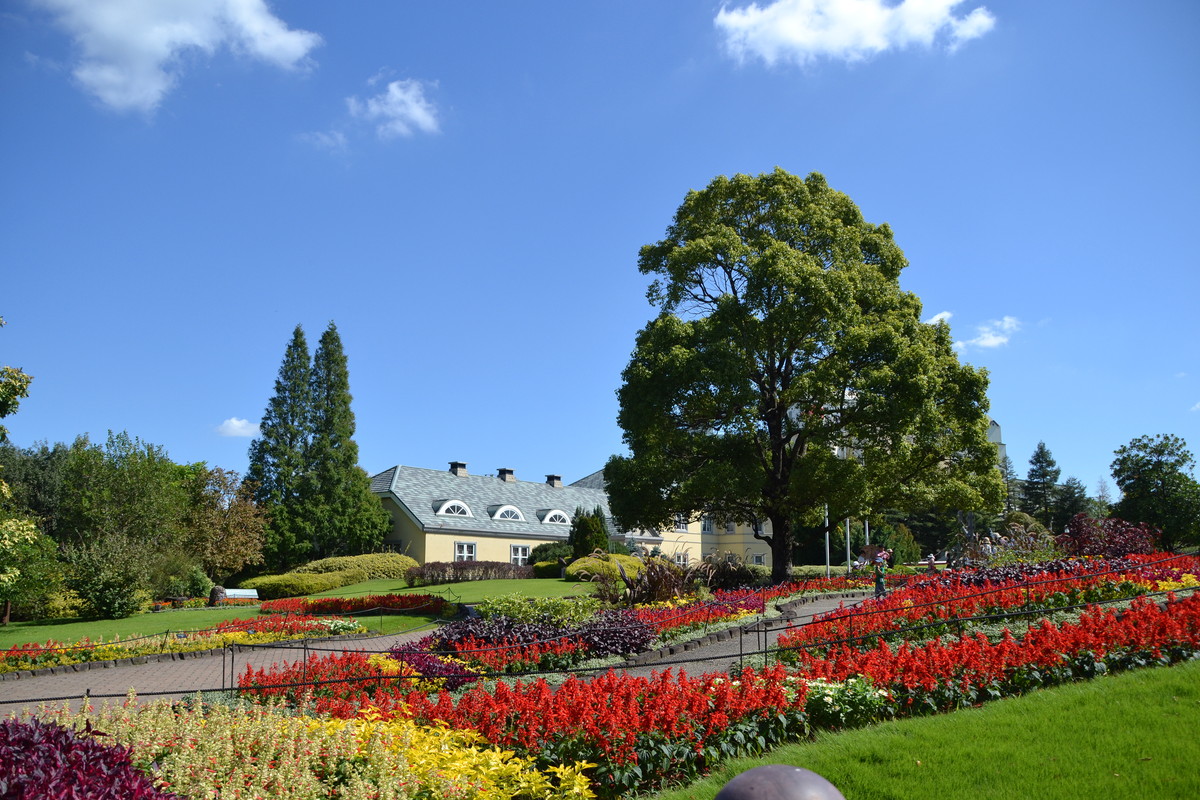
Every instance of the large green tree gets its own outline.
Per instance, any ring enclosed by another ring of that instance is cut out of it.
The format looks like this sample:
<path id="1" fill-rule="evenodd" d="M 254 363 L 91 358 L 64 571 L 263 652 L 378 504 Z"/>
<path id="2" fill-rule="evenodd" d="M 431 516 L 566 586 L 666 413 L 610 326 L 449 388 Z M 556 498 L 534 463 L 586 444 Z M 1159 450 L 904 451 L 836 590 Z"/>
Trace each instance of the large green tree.
<path id="1" fill-rule="evenodd" d="M 241 482 L 237 472 L 220 468 L 205 469 L 196 472 L 188 486 L 191 499 L 187 520 L 189 532 L 189 550 L 211 581 L 219 582 L 247 566 L 261 563 L 266 522 L 264 513 L 254 502 L 247 484 Z"/>
<path id="2" fill-rule="evenodd" d="M 1058 489 L 1054 502 L 1051 529 L 1056 532 L 1062 532 L 1067 524 L 1075 515 L 1088 512 L 1092 506 L 1085 484 L 1077 477 L 1069 476 Z"/>
<path id="3" fill-rule="evenodd" d="M 1196 462 L 1183 438 L 1168 434 L 1160 434 L 1153 436 L 1141 436 L 1116 450 L 1111 467 L 1114 479 L 1123 496 L 1112 510 L 1113 515 L 1130 522 L 1146 522 L 1162 531 L 1161 543 L 1164 549 L 1173 550 L 1182 544 L 1193 544 L 1200 540 L 1200 486 L 1191 474 Z"/>
<path id="4" fill-rule="evenodd" d="M 309 528 L 312 532 L 315 555 L 322 557 L 369 552 L 377 548 L 390 528 L 390 518 L 378 498 L 370 492 L 370 478 L 358 464 L 358 446 L 354 440 L 355 420 L 351 407 L 347 359 L 336 326 L 331 322 L 321 338 L 314 358 L 311 384 L 312 418 L 312 434 L 307 453 L 308 470 L 302 483 L 302 491 Z"/>
<path id="5" fill-rule="evenodd" d="M 923 324 L 919 299 L 899 287 L 899 274 L 907 263 L 888 226 L 868 223 L 849 197 L 830 188 L 819 173 L 803 179 L 778 169 L 768 175 L 719 177 L 704 190 L 689 192 L 662 240 L 641 248 L 639 270 L 655 277 L 647 297 L 661 312 L 640 332 L 619 393 L 619 420 L 630 455 L 613 457 L 604 469 L 613 511 L 623 528 L 664 529 L 676 514 L 710 514 L 719 519 L 769 519 L 771 530 L 757 535 L 771 544 L 775 580 L 788 575 L 799 525 L 819 536 L 826 506 L 831 523 L 884 508 L 941 507 L 983 510 L 999 509 L 1003 491 L 994 445 L 987 441 L 986 372 L 958 363 L 947 324 Z"/>
<path id="6" fill-rule="evenodd" d="M 1061 471 L 1051 453 L 1043 441 L 1039 441 L 1029 461 L 1029 468 L 1023 488 L 1023 503 L 1020 509 L 1032 516 L 1048 528 L 1053 526 L 1053 516 L 1058 494 L 1057 482 Z"/>
<path id="7" fill-rule="evenodd" d="M 285 352 L 275 383 L 274 394 L 269 401 L 260 425 L 260 436 L 251 444 L 246 481 L 253 491 L 255 502 L 268 513 L 269 523 L 265 534 L 263 557 L 268 569 L 283 570 L 302 562 L 310 552 L 312 540 L 311 516 L 304 509 L 303 485 L 309 466 L 307 453 L 313 429 L 310 353 L 302 326 L 297 325 Z"/>

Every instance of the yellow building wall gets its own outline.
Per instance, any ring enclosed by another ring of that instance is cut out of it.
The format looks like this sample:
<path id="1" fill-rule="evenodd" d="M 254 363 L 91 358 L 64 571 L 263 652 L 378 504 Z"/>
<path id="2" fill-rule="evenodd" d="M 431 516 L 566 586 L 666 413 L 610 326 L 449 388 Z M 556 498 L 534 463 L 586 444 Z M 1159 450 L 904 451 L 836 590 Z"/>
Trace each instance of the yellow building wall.
<path id="1" fill-rule="evenodd" d="M 511 546 L 516 545 L 529 547 L 530 551 L 538 545 L 558 541 L 566 541 L 565 530 L 563 536 L 558 538 L 532 539 L 505 537 L 472 532 L 425 532 L 425 558 L 421 563 L 454 561 L 456 552 L 455 543 L 475 544 L 475 561 L 495 561 L 507 563 L 511 561 Z"/>

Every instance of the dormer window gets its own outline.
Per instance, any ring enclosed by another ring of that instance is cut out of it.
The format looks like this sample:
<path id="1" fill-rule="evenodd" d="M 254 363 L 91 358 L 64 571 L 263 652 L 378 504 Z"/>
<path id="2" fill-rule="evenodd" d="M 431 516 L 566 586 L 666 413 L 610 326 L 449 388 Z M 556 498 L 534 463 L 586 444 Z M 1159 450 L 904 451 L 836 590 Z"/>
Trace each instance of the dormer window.
<path id="1" fill-rule="evenodd" d="M 546 512 L 542 516 L 542 522 L 545 524 L 553 524 L 570 525 L 571 521 L 568 515 L 562 511 L 557 509 L 553 509 Z"/>
<path id="2" fill-rule="evenodd" d="M 524 517 L 516 507 L 511 505 L 503 505 L 491 510 L 492 519 L 506 521 L 524 521 Z"/>
<path id="3" fill-rule="evenodd" d="M 469 517 L 473 516 L 469 508 L 466 503 L 460 500 L 451 499 L 442 502 L 435 513 L 440 516 L 454 516 Z"/>

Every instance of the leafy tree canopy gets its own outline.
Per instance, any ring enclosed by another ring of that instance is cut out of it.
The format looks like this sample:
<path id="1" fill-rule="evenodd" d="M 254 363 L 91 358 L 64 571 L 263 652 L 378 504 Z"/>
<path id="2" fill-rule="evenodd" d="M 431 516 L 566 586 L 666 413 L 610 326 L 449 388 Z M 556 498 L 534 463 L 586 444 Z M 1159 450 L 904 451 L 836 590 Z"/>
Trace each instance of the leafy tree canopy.
<path id="1" fill-rule="evenodd" d="M 915 505 L 973 509 L 998 508 L 1003 494 L 994 445 L 987 442 L 986 372 L 958 363 L 946 323 L 922 324 L 920 300 L 899 288 L 899 274 L 907 263 L 888 226 L 868 223 L 848 196 L 832 190 L 818 173 L 803 179 L 778 169 L 768 175 L 719 177 L 704 190 L 689 192 L 662 241 L 641 248 L 639 270 L 655 277 L 647 296 L 661 313 L 640 331 L 619 394 L 619 420 L 630 455 L 611 458 L 605 469 L 614 514 L 625 528 L 665 529 L 676 512 L 728 519 L 769 519 L 775 579 L 784 578 L 791 563 L 795 524 L 818 525 L 826 503 L 832 521 L 878 509 Z"/>
<path id="2" fill-rule="evenodd" d="M 1169 434 L 1161 434 L 1153 436 L 1142 436 L 1117 449 L 1111 467 L 1114 479 L 1123 496 L 1111 511 L 1115 516 L 1134 522 L 1143 522 L 1161 530 L 1163 549 L 1173 550 L 1182 544 L 1200 542 L 1200 485 L 1192 476 L 1195 460 L 1183 438 Z"/>

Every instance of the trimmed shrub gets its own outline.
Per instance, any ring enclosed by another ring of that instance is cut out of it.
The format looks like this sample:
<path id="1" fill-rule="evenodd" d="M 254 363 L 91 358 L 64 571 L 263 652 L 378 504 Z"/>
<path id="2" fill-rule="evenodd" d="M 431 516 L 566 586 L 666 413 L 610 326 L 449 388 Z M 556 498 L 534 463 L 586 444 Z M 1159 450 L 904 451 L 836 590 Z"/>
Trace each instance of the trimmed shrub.
<path id="1" fill-rule="evenodd" d="M 242 581 L 239 588 L 257 590 L 261 599 L 267 600 L 308 595 L 338 588 L 367 580 L 367 573 L 360 569 L 315 574 L 309 573 L 290 572 L 280 575 L 261 576 Z"/>
<path id="2" fill-rule="evenodd" d="M 530 553 L 529 559 L 531 563 L 538 562 L 546 562 L 551 561 L 556 562 L 560 557 L 569 561 L 573 556 L 573 552 L 571 544 L 567 542 L 551 542 L 535 546 Z"/>
<path id="3" fill-rule="evenodd" d="M 432 562 L 410 568 L 406 575 L 407 582 L 413 587 L 480 580 L 517 579 L 534 578 L 533 566 L 516 565 L 506 562 L 484 561 L 459 561 L 457 562 Z"/>
<path id="4" fill-rule="evenodd" d="M 314 573 L 318 574 L 356 569 L 365 571 L 369 579 L 404 579 L 409 569 L 417 566 L 417 561 L 409 556 L 397 553 L 375 553 L 361 555 L 332 557 L 313 561 L 296 568 L 294 572 L 307 574 Z"/>
<path id="5" fill-rule="evenodd" d="M 132 764 L 130 749 L 120 746 L 102 744 L 90 735 L 90 726 L 82 733 L 35 719 L 24 721 L 10 719 L 0 722 L 0 766 L 2 796 L 6 798 L 38 798 L 42 800 L 70 800 L 74 798 L 87 798 L 91 800 L 168 800 L 180 796 L 158 790 L 149 777 L 137 771 Z"/>
<path id="6" fill-rule="evenodd" d="M 632 578 L 640 574 L 644 568 L 644 563 L 635 557 L 612 554 L 607 554 L 602 557 L 594 555 L 575 560 L 566 567 L 566 580 L 571 581 L 591 580 L 592 576 L 603 576 L 613 580 L 619 580 L 620 576 L 616 564 L 620 563 L 624 568 L 626 575 Z"/>
<path id="7" fill-rule="evenodd" d="M 543 561 L 533 564 L 534 578 L 557 579 L 562 576 L 563 566 L 556 560 L 554 561 Z"/>
<path id="8" fill-rule="evenodd" d="M 599 609 L 599 601 L 591 597 L 566 598 L 562 597 L 538 598 L 528 598 L 518 593 L 483 600 L 476 605 L 476 609 L 484 619 L 501 616 L 522 622 L 538 622 L 564 626 L 581 624 L 593 616 Z"/>

